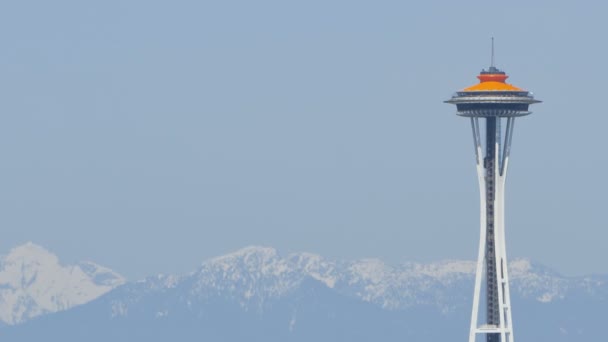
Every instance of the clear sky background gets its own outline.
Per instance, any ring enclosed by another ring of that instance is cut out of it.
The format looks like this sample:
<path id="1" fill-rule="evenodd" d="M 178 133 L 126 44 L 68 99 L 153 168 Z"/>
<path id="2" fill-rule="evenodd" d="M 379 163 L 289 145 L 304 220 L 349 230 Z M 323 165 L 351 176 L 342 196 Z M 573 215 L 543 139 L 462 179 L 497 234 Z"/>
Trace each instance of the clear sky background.
<path id="1" fill-rule="evenodd" d="M 455 91 L 478 82 L 475 76 L 490 63 L 490 36 L 496 37 L 496 65 L 510 73 L 510 82 L 530 90 L 545 103 L 533 106 L 534 114 L 517 120 L 507 190 L 507 240 L 510 257 L 529 257 L 569 275 L 608 273 L 607 170 L 608 24 L 608 5 L 601 1 L 364 1 L 33 1 L 24 0 L 0 3 L 0 251 L 30 240 L 48 248 L 67 262 L 89 259 L 112 268 L 132 279 L 159 272 L 176 273 L 191 271 L 205 259 L 252 244 L 272 246 L 284 252 L 308 251 L 335 258 L 379 257 L 389 262 L 476 258 L 478 239 L 478 195 L 472 139 L 468 120 L 456 116 L 454 106 L 442 103 Z"/>

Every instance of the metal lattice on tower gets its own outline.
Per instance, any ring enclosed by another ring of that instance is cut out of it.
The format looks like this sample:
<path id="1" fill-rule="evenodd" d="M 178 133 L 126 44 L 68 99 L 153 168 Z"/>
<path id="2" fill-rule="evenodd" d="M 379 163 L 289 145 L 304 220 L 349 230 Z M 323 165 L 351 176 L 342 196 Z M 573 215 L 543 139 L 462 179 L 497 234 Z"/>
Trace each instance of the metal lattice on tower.
<path id="1" fill-rule="evenodd" d="M 530 92 L 514 86 L 505 82 L 508 77 L 505 73 L 494 66 L 494 54 L 492 50 L 492 60 L 490 68 L 481 72 L 478 78 L 481 82 L 457 92 L 446 103 L 457 105 L 457 115 L 470 118 L 473 134 L 480 194 L 481 225 L 479 250 L 476 274 L 469 342 L 475 342 L 477 335 L 486 335 L 486 342 L 513 342 L 513 332 L 505 240 L 504 219 L 504 190 L 515 118 L 531 114 L 528 108 L 530 104 L 539 103 Z M 485 323 L 480 324 L 479 312 L 482 283 L 485 279 Z"/>

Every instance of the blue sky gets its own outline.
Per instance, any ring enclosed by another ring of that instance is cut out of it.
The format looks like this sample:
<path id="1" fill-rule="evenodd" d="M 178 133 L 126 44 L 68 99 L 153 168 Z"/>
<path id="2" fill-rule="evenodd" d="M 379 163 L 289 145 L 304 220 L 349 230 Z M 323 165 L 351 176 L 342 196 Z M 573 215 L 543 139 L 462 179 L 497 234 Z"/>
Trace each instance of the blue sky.
<path id="1" fill-rule="evenodd" d="M 455 116 L 453 107 L 443 103 L 454 91 L 475 83 L 477 73 L 489 64 L 489 37 L 496 37 L 496 64 L 510 74 L 510 82 L 534 92 L 544 103 L 534 106 L 534 114 L 516 122 L 507 193 L 507 236 L 509 257 L 526 256 L 568 274 L 607 273 L 606 176 L 607 158 L 605 102 L 608 50 L 605 43 L 607 5 L 598 1 L 583 5 L 562 1 L 458 2 L 448 1 L 107 1 L 93 3 L 78 1 L 21 1 L 0 4 L 0 251 L 30 240 L 47 247 L 67 261 L 91 259 L 135 279 L 155 272 L 189 272 L 204 259 L 248 245 L 270 245 L 284 252 L 309 251 L 336 258 L 378 257 L 393 263 L 408 260 L 428 261 L 449 258 L 475 258 L 478 239 L 478 194 L 469 121 Z"/>

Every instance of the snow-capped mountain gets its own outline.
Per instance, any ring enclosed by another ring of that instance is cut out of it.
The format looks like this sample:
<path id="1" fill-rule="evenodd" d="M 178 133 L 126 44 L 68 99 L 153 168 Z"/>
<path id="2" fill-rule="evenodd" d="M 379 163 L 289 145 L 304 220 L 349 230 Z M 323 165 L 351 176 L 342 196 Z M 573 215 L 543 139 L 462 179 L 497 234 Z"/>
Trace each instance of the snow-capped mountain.
<path id="1" fill-rule="evenodd" d="M 376 259 L 345 261 L 331 260 L 311 253 L 297 253 L 282 255 L 274 249 L 265 247 L 248 247 L 233 253 L 205 261 L 196 271 L 185 275 L 158 275 L 120 286 L 90 303 L 59 313 L 44 316 L 21 325 L 0 329 L 0 333 L 13 341 L 38 340 L 42 337 L 66 341 L 133 341 L 200 340 L 229 341 L 255 340 L 274 341 L 340 341 L 359 342 L 376 340 L 391 341 L 435 341 L 448 338 L 465 340 L 467 335 L 475 266 L 474 262 L 452 260 L 425 264 L 413 263 L 392 266 Z M 524 258 L 510 262 L 510 272 L 514 311 L 514 324 L 519 338 L 529 340 L 576 341 L 583 339 L 602 339 L 601 329 L 608 321 L 604 308 L 608 299 L 608 277 L 602 276 L 567 278 Z"/>
<path id="2" fill-rule="evenodd" d="M 166 289 L 187 286 L 189 295 L 204 298 L 220 294 L 235 300 L 248 309 L 260 309 L 265 301 L 287 295 L 300 287 L 305 280 L 312 279 L 340 294 L 374 304 L 384 309 L 397 310 L 420 305 L 432 305 L 443 311 L 448 310 L 458 301 L 468 305 L 470 294 L 463 291 L 472 292 L 471 284 L 475 273 L 475 263 L 471 261 L 450 260 L 425 264 L 419 263 L 407 263 L 397 266 L 391 266 L 377 259 L 366 259 L 351 261 L 328 260 L 318 255 L 307 253 L 297 253 L 281 256 L 275 249 L 266 247 L 248 247 L 233 253 L 208 260 L 196 271 L 182 277 L 152 277 L 138 282 L 137 287 L 148 286 L 152 289 Z M 512 288 L 520 297 L 544 303 L 564 299 L 569 290 L 596 291 L 598 295 L 606 296 L 607 281 L 602 278 L 566 278 L 542 266 L 533 264 L 529 259 L 516 259 L 510 263 Z M 463 289 L 462 297 L 456 298 L 452 293 Z M 164 285 L 159 285 L 159 279 L 163 279 Z"/>
<path id="3" fill-rule="evenodd" d="M 0 321 L 10 325 L 19 323 L 43 314 L 61 311 L 86 303 L 106 293 L 116 287 L 124 283 L 124 278 L 109 269 L 90 262 L 85 262 L 75 265 L 62 265 L 56 256 L 45 249 L 30 242 L 10 250 L 8 254 L 0 258 Z"/>

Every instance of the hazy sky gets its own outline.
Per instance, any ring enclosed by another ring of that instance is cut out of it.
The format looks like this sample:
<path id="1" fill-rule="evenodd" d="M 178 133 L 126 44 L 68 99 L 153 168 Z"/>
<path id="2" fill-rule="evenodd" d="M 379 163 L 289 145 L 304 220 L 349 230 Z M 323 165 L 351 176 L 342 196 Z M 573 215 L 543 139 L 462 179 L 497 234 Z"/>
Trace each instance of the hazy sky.
<path id="1" fill-rule="evenodd" d="M 509 257 L 529 257 L 569 275 L 608 271 L 607 172 L 608 86 L 607 6 L 605 2 L 543 1 L 149 1 L 7 1 L 0 3 L 0 251 L 30 240 L 56 252 L 64 261 L 92 260 L 117 270 L 132 279 L 159 272 L 188 272 L 207 258 L 253 244 L 272 246 L 284 252 L 307 251 L 337 258 L 379 257 L 391 263 L 476 257 L 478 240 L 478 193 L 469 121 L 456 116 L 454 106 L 443 103 L 454 91 L 477 82 L 475 75 L 489 64 L 489 37 L 496 36 L 496 64 L 512 77 L 508 81 L 532 91 L 544 103 L 533 106 L 534 114 L 516 121 L 507 192 L 507 236 Z"/>

